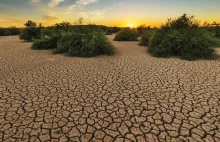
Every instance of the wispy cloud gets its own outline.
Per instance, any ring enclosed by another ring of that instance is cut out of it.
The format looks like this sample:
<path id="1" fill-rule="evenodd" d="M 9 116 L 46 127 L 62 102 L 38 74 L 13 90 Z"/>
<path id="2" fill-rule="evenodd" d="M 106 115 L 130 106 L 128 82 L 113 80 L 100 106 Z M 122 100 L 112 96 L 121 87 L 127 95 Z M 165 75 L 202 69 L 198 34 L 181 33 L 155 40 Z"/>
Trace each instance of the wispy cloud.
<path id="1" fill-rule="evenodd" d="M 31 3 L 39 3 L 41 1 L 39 0 L 31 0 Z"/>
<path id="2" fill-rule="evenodd" d="M 80 0 L 76 2 L 76 4 L 83 5 L 87 5 L 91 3 L 99 2 L 101 0 Z"/>
<path id="3" fill-rule="evenodd" d="M 79 0 L 77 1 L 76 2 L 76 3 L 68 7 L 68 12 L 79 6 L 85 6 L 90 4 L 93 3 L 99 2 L 101 0 Z"/>
<path id="4" fill-rule="evenodd" d="M 49 8 L 54 8 L 61 2 L 66 1 L 64 0 L 49 0 L 48 5 Z M 44 0 L 30 0 L 31 3 L 36 4 L 40 3 Z"/>
<path id="5" fill-rule="evenodd" d="M 54 8 L 61 2 L 65 0 L 50 0 L 50 3 L 49 1 L 48 5 L 50 8 Z"/>

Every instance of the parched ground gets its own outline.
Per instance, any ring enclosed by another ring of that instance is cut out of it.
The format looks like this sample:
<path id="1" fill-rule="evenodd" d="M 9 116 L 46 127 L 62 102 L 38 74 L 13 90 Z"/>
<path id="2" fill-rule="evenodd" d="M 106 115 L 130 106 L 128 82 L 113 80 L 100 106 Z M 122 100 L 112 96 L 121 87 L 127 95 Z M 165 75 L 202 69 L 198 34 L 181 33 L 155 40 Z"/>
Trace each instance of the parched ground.
<path id="1" fill-rule="evenodd" d="M 117 54 L 113 56 L 101 56 L 93 58 L 80 58 L 66 57 L 62 55 L 54 55 L 49 51 L 35 51 L 30 49 L 31 43 L 21 41 L 16 37 L 0 37 L 0 141 L 54 141 L 104 141 L 108 142 L 115 141 L 119 142 L 126 141 L 154 142 L 159 141 L 163 142 L 168 141 L 179 142 L 184 141 L 197 142 L 220 142 L 220 59 L 214 60 L 200 60 L 191 62 L 173 58 L 167 59 L 151 57 L 146 51 L 146 47 L 140 47 L 137 42 L 118 42 L 112 41 L 117 50 Z M 108 36 L 111 41 L 113 36 Z"/>

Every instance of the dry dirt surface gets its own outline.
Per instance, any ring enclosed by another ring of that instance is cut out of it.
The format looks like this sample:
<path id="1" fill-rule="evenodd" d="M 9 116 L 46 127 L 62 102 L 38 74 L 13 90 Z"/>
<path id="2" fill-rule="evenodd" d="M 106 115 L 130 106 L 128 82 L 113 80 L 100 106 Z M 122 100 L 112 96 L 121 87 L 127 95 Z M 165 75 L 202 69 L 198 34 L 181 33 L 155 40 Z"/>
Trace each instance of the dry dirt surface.
<path id="1" fill-rule="evenodd" d="M 102 56 L 91 58 L 81 58 L 67 57 L 63 55 L 54 55 L 49 51 L 35 51 L 30 49 L 31 43 L 20 41 L 18 37 L 0 37 L 0 141 L 12 142 L 13 141 L 28 141 L 32 142 L 45 141 L 103 141 L 108 142 L 115 141 L 120 142 L 124 141 L 157 142 L 171 141 L 176 142 L 207 142 L 220 142 L 220 60 L 200 60 L 191 62 L 182 60 L 175 58 L 166 59 L 153 57 L 146 53 L 146 48 L 138 46 L 138 42 L 120 42 L 112 41 L 117 51 L 116 55 L 112 56 Z M 114 36 L 107 37 L 112 40 Z"/>

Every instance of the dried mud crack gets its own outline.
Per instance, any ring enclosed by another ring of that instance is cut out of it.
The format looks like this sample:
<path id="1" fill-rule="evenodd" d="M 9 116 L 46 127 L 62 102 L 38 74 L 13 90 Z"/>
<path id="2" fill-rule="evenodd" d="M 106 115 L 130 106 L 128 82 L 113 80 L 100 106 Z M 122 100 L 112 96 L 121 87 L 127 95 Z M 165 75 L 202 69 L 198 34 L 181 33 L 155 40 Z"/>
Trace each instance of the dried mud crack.
<path id="1" fill-rule="evenodd" d="M 116 48 L 117 53 L 113 56 L 101 56 L 93 58 L 80 58 L 66 57 L 62 55 L 54 55 L 49 51 L 35 51 L 30 49 L 31 43 L 27 43 L 19 40 L 17 36 L 0 37 L 0 141 L 54 141 L 104 141 L 109 142 L 114 141 L 119 142 L 124 141 L 161 142 L 168 141 L 179 142 L 183 141 L 190 142 L 220 142 L 220 60 L 200 60 L 191 62 L 182 60 L 175 58 L 166 59 L 160 58 L 155 58 L 146 53 L 146 48 L 138 46 L 138 42 L 116 42 L 112 40 L 114 36 L 107 36 Z"/>

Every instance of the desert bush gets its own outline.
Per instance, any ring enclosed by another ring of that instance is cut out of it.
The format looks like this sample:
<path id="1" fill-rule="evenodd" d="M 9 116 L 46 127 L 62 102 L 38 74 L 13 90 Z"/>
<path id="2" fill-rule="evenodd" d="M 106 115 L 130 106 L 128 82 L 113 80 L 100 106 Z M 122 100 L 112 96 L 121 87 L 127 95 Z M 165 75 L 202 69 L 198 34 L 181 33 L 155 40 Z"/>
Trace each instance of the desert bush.
<path id="1" fill-rule="evenodd" d="M 46 28 L 42 28 L 40 32 L 41 39 L 42 38 L 47 38 L 56 37 L 60 37 L 61 39 L 61 35 L 66 32 L 58 31 L 57 30 L 57 29 L 52 27 L 48 27 Z"/>
<path id="2" fill-rule="evenodd" d="M 57 48 L 53 50 L 55 54 L 66 53 L 68 53 L 69 49 L 72 48 L 77 48 L 75 49 L 76 51 L 79 47 L 79 50 L 81 45 L 82 45 L 83 34 L 79 34 L 74 32 L 73 33 L 69 33 L 63 34 L 61 38 L 58 40 L 57 44 Z M 72 47 L 73 46 L 75 47 Z"/>
<path id="3" fill-rule="evenodd" d="M 19 36 L 21 37 L 19 38 L 27 41 L 33 41 L 37 39 L 40 39 L 41 30 L 42 28 L 41 26 L 37 27 L 37 24 L 35 22 L 29 21 L 23 25 L 27 26 L 25 27 L 27 28 L 24 28 L 21 32 Z"/>
<path id="4" fill-rule="evenodd" d="M 137 30 L 128 28 L 123 28 L 125 29 L 120 30 L 116 35 L 114 40 L 119 41 L 137 41 L 138 39 L 138 34 Z"/>
<path id="5" fill-rule="evenodd" d="M 213 34 L 204 29 L 199 28 L 199 24 L 198 23 L 193 17 L 189 17 L 185 14 L 179 18 L 172 20 L 170 18 L 166 24 L 161 26 L 161 29 L 157 30 L 153 35 L 149 46 L 148 51 L 154 56 L 162 57 L 179 56 L 184 59 L 191 60 L 193 60 L 199 58 L 208 58 L 212 56 L 215 51 L 213 46 L 216 46 L 216 39 Z"/>
<path id="6" fill-rule="evenodd" d="M 105 27 L 104 31 L 106 34 L 107 35 L 113 35 L 111 34 L 116 33 L 122 29 L 118 27 Z"/>
<path id="7" fill-rule="evenodd" d="M 19 29 L 18 29 L 15 27 L 10 27 L 8 28 L 0 28 L 0 36 L 4 36 L 17 35 L 20 33 Z"/>
<path id="8" fill-rule="evenodd" d="M 7 28 L 11 36 L 12 35 L 19 35 L 20 31 L 19 29 L 14 26 L 10 26 L 12 27 Z"/>
<path id="9" fill-rule="evenodd" d="M 88 34 L 74 33 L 70 33 L 64 34 L 62 38 L 58 41 L 58 46 L 55 50 L 54 48 L 54 53 L 64 53 L 71 56 L 88 57 L 90 57 L 100 55 L 112 55 L 114 51 L 114 49 L 110 42 L 109 42 L 107 38 L 103 32 L 95 32 L 93 33 Z"/>
<path id="10" fill-rule="evenodd" d="M 151 29 L 151 27 L 149 26 L 143 25 L 141 25 L 137 27 L 138 35 L 141 36 Z"/>
<path id="11" fill-rule="evenodd" d="M 56 48 L 57 44 L 53 42 L 51 41 L 53 40 L 47 39 L 43 38 L 45 39 L 38 39 L 34 41 L 32 47 L 31 48 L 35 50 L 46 50 Z"/>
<path id="12" fill-rule="evenodd" d="M 220 25 L 215 27 L 214 28 L 214 32 L 216 37 L 220 39 Z"/>
<path id="13" fill-rule="evenodd" d="M 33 31 L 33 29 L 40 29 L 40 33 L 37 38 L 34 38 L 35 39 L 31 48 L 37 50 L 41 50 L 41 49 L 45 50 L 52 49 L 54 54 L 60 54 L 62 53 L 70 56 L 89 57 L 100 55 L 112 55 L 114 52 L 114 48 L 108 40 L 106 36 L 104 31 L 108 28 L 104 26 L 93 25 L 95 24 L 83 25 L 72 25 L 68 22 L 65 22 L 59 23 L 51 27 L 44 28 L 40 28 L 36 27 L 37 25 L 29 21 L 25 24 L 28 27 L 22 32 L 25 33 L 20 35 L 22 35 L 28 36 L 23 38 L 23 39 L 27 39 L 30 34 L 25 32 Z M 31 38 L 27 40 L 29 41 L 33 41 L 33 38 Z"/>
<path id="14" fill-rule="evenodd" d="M 210 23 L 206 22 L 203 24 L 203 28 L 204 28 L 210 31 L 211 33 L 212 31 L 215 35 L 215 37 L 220 39 L 220 23 L 214 22 Z"/>
<path id="15" fill-rule="evenodd" d="M 0 36 L 6 36 L 7 34 L 7 32 L 5 28 L 0 28 Z"/>
<path id="16" fill-rule="evenodd" d="M 27 41 L 33 41 L 37 39 L 40 39 L 40 29 L 38 28 L 26 28 L 22 30 L 19 36 L 21 37 L 19 38 Z"/>
<path id="17" fill-rule="evenodd" d="M 114 48 L 113 46 L 107 38 L 103 32 L 95 32 L 93 35 L 93 39 L 95 43 L 94 45 L 96 54 L 99 55 L 104 55 L 102 54 L 109 55 L 113 55 L 114 53 Z"/>
<path id="18" fill-rule="evenodd" d="M 57 48 L 57 43 L 58 41 L 61 37 L 61 35 L 55 35 L 51 37 L 49 37 L 38 39 L 34 41 L 32 47 L 30 48 L 37 50 L 44 50 L 53 49 Z"/>
<path id="19" fill-rule="evenodd" d="M 58 40 L 62 37 L 61 33 L 57 32 L 52 29 L 48 28 L 45 28 L 41 30 L 41 38 L 34 41 L 32 47 L 30 48 L 37 50 L 44 50 L 53 49 L 57 48 L 57 44 Z"/>
<path id="20" fill-rule="evenodd" d="M 155 31 L 149 30 L 145 31 L 141 36 L 141 37 L 139 45 L 142 46 L 148 46 L 150 41 L 150 39 L 152 36 L 154 32 Z"/>
<path id="21" fill-rule="evenodd" d="M 122 29 L 119 27 L 112 27 L 112 33 L 116 33 L 120 31 Z"/>
<path id="22" fill-rule="evenodd" d="M 57 30 L 61 30 L 66 32 L 70 32 L 72 26 L 70 22 L 63 21 L 63 22 L 55 24 L 56 31 Z"/>
<path id="23" fill-rule="evenodd" d="M 113 29 L 110 27 L 109 27 L 105 29 L 105 34 L 108 35 L 112 35 L 113 33 Z"/>

